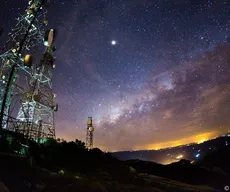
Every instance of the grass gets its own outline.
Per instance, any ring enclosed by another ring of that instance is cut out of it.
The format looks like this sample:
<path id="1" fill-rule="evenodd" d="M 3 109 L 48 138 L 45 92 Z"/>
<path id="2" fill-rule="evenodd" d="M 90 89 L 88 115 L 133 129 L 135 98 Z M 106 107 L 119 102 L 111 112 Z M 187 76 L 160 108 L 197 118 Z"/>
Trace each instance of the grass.
<path id="1" fill-rule="evenodd" d="M 129 166 L 126 173 L 123 166 L 120 166 L 122 162 L 118 162 L 111 165 L 113 169 L 102 169 L 102 166 L 95 169 L 93 174 L 87 174 L 81 170 L 72 171 L 60 168 L 55 171 L 51 171 L 40 167 L 39 165 L 31 167 L 26 159 L 15 156 L 0 155 L 0 181 L 3 181 L 8 188 L 10 192 L 16 192 L 20 191 L 27 192 L 51 192 L 49 191 L 61 192 L 65 191 L 72 192 L 80 191 L 89 192 L 217 192 L 212 188 L 205 186 L 197 186 L 186 184 L 176 181 L 152 175 L 138 173 L 133 167 Z M 85 164 L 82 165 L 84 169 Z"/>
<path id="2" fill-rule="evenodd" d="M 84 189 L 84 191 L 88 191 L 85 188 L 86 184 L 90 188 L 89 190 L 101 192 L 116 192 L 114 191 L 123 192 L 151 192 L 149 191 L 156 192 L 193 192 L 214 192 L 215 190 L 208 186 L 197 186 L 186 184 L 176 181 L 156 176 L 145 174 L 138 174 L 138 178 L 144 182 L 142 184 L 132 183 L 121 184 L 121 183 L 115 180 L 107 173 L 103 173 L 102 175 L 106 175 L 106 177 L 99 177 L 101 176 L 89 178 L 85 175 L 82 175 L 78 173 L 77 177 L 66 172 L 64 173 L 66 174 L 50 173 L 47 178 L 52 177 L 53 182 L 60 180 L 67 180 L 72 186 L 68 185 L 65 189 L 69 190 L 77 184 L 80 189 Z M 73 177 L 75 181 L 71 181 Z M 46 183 L 46 181 L 42 181 Z M 48 173 L 48 171 L 45 172 Z"/>
<path id="3" fill-rule="evenodd" d="M 140 174 L 139 176 L 147 181 L 147 183 L 151 185 L 156 186 L 166 191 L 175 190 L 181 191 L 182 188 L 184 192 L 212 192 L 217 191 L 212 188 L 213 187 L 205 186 L 199 186 L 187 184 L 172 180 L 164 178 L 157 176 L 145 174 Z"/>

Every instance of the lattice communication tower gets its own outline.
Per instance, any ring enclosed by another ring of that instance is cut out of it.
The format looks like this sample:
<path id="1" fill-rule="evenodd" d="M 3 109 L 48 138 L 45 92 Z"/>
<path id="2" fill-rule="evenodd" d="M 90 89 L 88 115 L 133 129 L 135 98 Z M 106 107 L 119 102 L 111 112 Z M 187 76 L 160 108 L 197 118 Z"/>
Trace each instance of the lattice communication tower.
<path id="1" fill-rule="evenodd" d="M 86 138 L 86 146 L 88 149 L 92 149 L 93 147 L 93 136 L 94 128 L 92 122 L 92 117 L 88 117 L 87 123 Z"/>
<path id="2" fill-rule="evenodd" d="M 20 132 L 24 133 L 28 137 L 32 139 L 41 141 L 41 139 L 51 138 L 55 138 L 54 112 L 58 110 L 58 104 L 56 104 L 56 96 L 52 90 L 52 71 L 55 67 L 54 63 L 56 58 L 51 54 L 55 51 L 54 42 L 56 34 L 54 29 L 46 31 L 44 38 L 44 44 L 46 47 L 45 51 L 41 57 L 40 62 L 36 70 L 29 83 L 29 87 L 24 94 L 24 98 L 23 98 L 19 112 L 17 118 L 20 122 L 24 122 L 24 125 L 26 124 L 26 130 L 24 130 L 24 126 L 21 126 Z M 27 61 L 32 63 L 32 57 L 29 55 L 27 55 Z"/>
<path id="3" fill-rule="evenodd" d="M 49 136 L 55 137 L 53 118 L 53 113 L 50 112 L 52 108 L 52 112 L 57 110 L 57 106 L 52 105 L 55 101 L 55 96 L 52 92 L 51 75 L 51 70 L 54 66 L 53 62 L 55 58 L 51 55 L 54 50 L 53 44 L 55 35 L 55 30 L 49 30 L 45 32 L 45 27 L 48 23 L 46 17 L 47 13 L 46 8 L 50 1 L 51 0 L 33 0 L 28 2 L 28 7 L 25 14 L 17 18 L 17 24 L 11 31 L 9 34 L 9 39 L 6 43 L 2 52 L 3 52 L 0 56 L 1 61 L 0 76 L 0 107 L 1 111 L 0 116 L 0 124 L 1 128 L 22 132 L 30 137 L 39 138 L 46 136 L 51 137 Z M 12 98 L 15 96 L 23 96 L 17 119 L 10 116 L 10 110 L 12 103 Z M 37 47 L 43 40 L 46 47 L 46 51 L 42 56 L 39 66 L 33 65 L 33 57 L 30 55 L 34 55 Z M 16 84 L 21 70 L 29 78 L 29 88 L 24 91 L 25 89 Z M 36 128 L 36 134 L 29 132 L 34 132 Z M 45 129 L 52 130 L 46 132 Z M 48 112 L 49 110 L 49 117 L 47 117 Z"/>

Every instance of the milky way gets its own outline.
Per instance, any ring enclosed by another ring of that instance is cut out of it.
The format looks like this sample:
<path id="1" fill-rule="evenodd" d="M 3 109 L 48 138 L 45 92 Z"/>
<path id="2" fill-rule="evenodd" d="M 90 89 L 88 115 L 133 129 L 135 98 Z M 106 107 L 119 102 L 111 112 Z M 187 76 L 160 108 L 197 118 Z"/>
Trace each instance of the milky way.
<path id="1" fill-rule="evenodd" d="M 80 1 L 68 0 L 55 2 L 49 7 L 49 26 L 58 29 L 57 48 L 56 54 L 57 60 L 53 83 L 59 105 L 59 111 L 56 115 L 56 122 L 57 136 L 68 140 L 79 139 L 85 141 L 87 116 L 92 116 L 95 128 L 94 137 L 94 145 L 104 150 L 120 150 L 147 149 L 171 146 L 210 138 L 229 130 L 230 120 L 229 116 L 230 96 L 230 45 L 228 40 L 230 27 L 230 2 L 226 0 L 193 1 L 169 0 L 154 1 L 150 0 L 132 0 L 116 1 L 100 0 L 94 1 L 78 0 Z M 14 19 L 18 13 L 23 13 L 27 4 L 26 0 L 19 1 L 11 0 L 4 3 L 0 15 L 0 21 L 4 21 L 3 26 L 6 31 L 15 23 Z M 4 34 L 0 40 L 4 41 Z"/>

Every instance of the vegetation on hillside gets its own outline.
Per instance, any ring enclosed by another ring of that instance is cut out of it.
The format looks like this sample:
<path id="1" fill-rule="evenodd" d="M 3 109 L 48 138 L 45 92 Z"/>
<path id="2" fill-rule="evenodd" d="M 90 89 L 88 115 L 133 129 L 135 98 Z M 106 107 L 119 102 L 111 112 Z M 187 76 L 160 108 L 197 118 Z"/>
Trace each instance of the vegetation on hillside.
<path id="1" fill-rule="evenodd" d="M 134 168 L 115 158 L 109 153 L 103 153 L 100 149 L 96 148 L 89 150 L 87 149 L 82 141 L 77 140 L 70 142 L 65 141 L 61 142 L 56 140 L 50 139 L 43 143 L 27 140 L 20 136 L 7 136 L 7 134 L 3 134 L 0 139 L 0 170 L 1 168 L 0 179 L 8 187 L 10 192 L 19 191 L 29 192 L 34 191 L 41 191 L 45 192 L 52 191 L 74 191 L 105 192 L 122 191 L 126 192 L 130 191 L 134 192 L 142 191 L 140 192 L 151 191 L 155 192 L 178 191 L 186 191 L 190 192 L 199 191 L 215 191 L 210 188 L 181 184 L 183 183 L 168 180 L 167 182 L 162 178 L 154 178 L 153 176 L 138 173 Z"/>

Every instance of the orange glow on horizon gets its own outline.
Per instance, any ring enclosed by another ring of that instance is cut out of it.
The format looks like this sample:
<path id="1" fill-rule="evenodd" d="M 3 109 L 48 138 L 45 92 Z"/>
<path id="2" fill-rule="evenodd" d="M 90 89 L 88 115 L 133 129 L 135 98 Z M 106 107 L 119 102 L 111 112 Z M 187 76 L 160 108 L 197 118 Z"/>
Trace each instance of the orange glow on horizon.
<path id="1" fill-rule="evenodd" d="M 141 145 L 131 146 L 128 148 L 124 149 L 118 148 L 120 147 L 115 145 L 113 146 L 106 146 L 95 143 L 94 147 L 96 148 L 96 147 L 102 150 L 103 151 L 113 152 L 122 151 L 126 151 L 133 150 L 131 151 L 142 150 L 157 150 L 165 148 L 174 147 L 191 143 L 201 143 L 214 138 L 220 136 L 221 133 L 218 131 L 209 131 L 211 132 L 196 134 L 198 135 L 194 135 L 187 137 L 183 138 L 183 139 L 167 141 L 158 143 L 154 143 L 147 145 Z M 69 138 L 64 138 L 68 141 L 75 140 L 75 139 Z M 81 138 L 75 138 L 78 139 L 82 140 L 81 139 Z M 171 161 L 170 159 L 169 163 Z"/>
<path id="2" fill-rule="evenodd" d="M 164 160 L 160 162 L 161 163 L 159 164 L 166 165 L 170 164 L 174 162 L 178 162 L 178 160 L 168 159 L 169 160 Z"/>
<path id="3" fill-rule="evenodd" d="M 145 148 L 147 150 L 156 150 L 164 148 L 174 147 L 182 145 L 185 145 L 191 143 L 201 143 L 205 141 L 209 140 L 219 135 L 219 132 L 217 131 L 213 131 L 211 132 L 203 133 L 196 135 L 195 135 L 178 140 L 165 142 L 154 144 L 147 145 Z"/>

